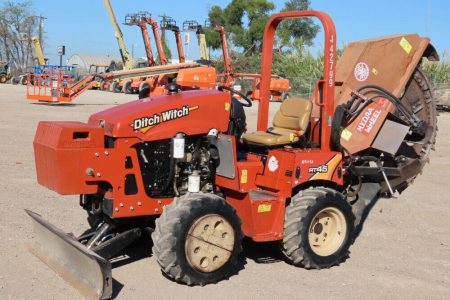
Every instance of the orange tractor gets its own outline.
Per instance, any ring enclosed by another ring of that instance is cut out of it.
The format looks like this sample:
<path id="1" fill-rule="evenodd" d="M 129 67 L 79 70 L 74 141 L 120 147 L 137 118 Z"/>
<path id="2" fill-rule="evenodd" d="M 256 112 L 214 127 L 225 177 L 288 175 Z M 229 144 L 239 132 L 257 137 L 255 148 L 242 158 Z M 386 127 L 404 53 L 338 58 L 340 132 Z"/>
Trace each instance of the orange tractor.
<path id="1" fill-rule="evenodd" d="M 176 281 L 190 285 L 215 283 L 232 275 L 238 267 L 242 238 L 246 236 L 256 242 L 278 241 L 284 254 L 293 265 L 310 269 L 329 268 L 345 260 L 372 202 L 382 196 L 388 197 L 407 188 L 421 171 L 435 142 L 436 130 L 436 110 L 430 83 L 420 69 L 422 57 L 437 61 L 437 55 L 429 39 L 414 34 L 394 36 L 351 43 L 336 65 L 337 38 L 332 20 L 326 13 L 315 11 L 295 11 L 276 14 L 271 17 L 264 31 L 260 94 L 256 132 L 247 132 L 245 108 L 253 104 L 244 94 L 236 101 L 237 92 L 225 85 L 213 90 L 182 91 L 172 83 L 166 93 L 120 105 L 92 115 L 87 122 L 40 122 L 34 139 L 37 179 L 40 184 L 63 195 L 80 194 L 80 205 L 87 213 L 90 230 L 78 237 L 64 233 L 34 212 L 28 211 L 35 226 L 35 244 L 32 250 L 87 297 L 105 299 L 112 296 L 111 258 L 147 232 L 152 232 L 153 254 L 165 274 Z M 268 124 L 273 43 L 277 26 L 284 18 L 317 17 L 324 26 L 324 61 L 323 78 L 317 81 L 316 90 L 310 100 L 291 97 L 282 102 L 269 128 Z"/>

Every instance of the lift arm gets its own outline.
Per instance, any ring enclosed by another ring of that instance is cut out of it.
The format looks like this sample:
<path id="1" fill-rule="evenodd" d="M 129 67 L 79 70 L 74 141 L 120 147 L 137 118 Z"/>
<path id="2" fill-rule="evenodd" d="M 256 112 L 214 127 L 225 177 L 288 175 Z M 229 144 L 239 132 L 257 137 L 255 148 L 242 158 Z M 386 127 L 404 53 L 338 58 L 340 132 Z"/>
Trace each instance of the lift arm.
<path id="1" fill-rule="evenodd" d="M 165 55 L 162 43 L 161 35 L 160 34 L 157 21 L 151 18 L 146 18 L 146 22 L 150 25 L 152 26 L 152 28 L 159 57 L 162 66 L 167 64 L 167 60 Z"/>
<path id="2" fill-rule="evenodd" d="M 123 37 L 123 34 L 119 26 L 113 10 L 111 5 L 110 0 L 104 0 L 104 3 L 114 30 L 114 33 L 119 45 L 119 48 L 123 63 L 124 63 L 124 70 L 129 70 L 133 68 L 133 61 L 132 57 L 128 51 L 125 44 Z"/>
<path id="3" fill-rule="evenodd" d="M 45 61 L 41 46 L 38 38 L 33 36 L 31 40 L 34 46 L 36 54 L 38 60 L 38 64 L 41 66 L 45 66 Z"/>
<path id="4" fill-rule="evenodd" d="M 204 33 L 202 29 L 202 25 L 198 24 L 198 22 L 194 20 L 187 20 L 183 22 L 183 31 L 188 32 L 195 32 L 197 37 L 198 41 L 200 56 L 201 60 L 205 60 L 208 61 L 209 57 L 207 49 L 206 38 Z"/>
<path id="5" fill-rule="evenodd" d="M 161 25 L 160 27 L 174 32 L 175 36 L 175 40 L 176 42 L 179 61 L 180 63 L 184 63 L 185 61 L 185 56 L 184 52 L 183 45 L 180 28 L 176 25 L 176 21 L 171 18 L 166 16 L 166 18 L 161 21 Z"/>
<path id="6" fill-rule="evenodd" d="M 150 66 L 152 66 L 156 65 L 156 64 L 151 46 L 150 38 L 148 32 L 146 22 L 146 17 L 139 14 L 128 14 L 125 18 L 125 25 L 131 25 L 129 26 L 135 25 L 140 27 L 142 36 L 144 43 L 147 58 L 149 67 Z"/>
<path id="7" fill-rule="evenodd" d="M 176 30 L 178 31 L 174 31 L 175 35 L 179 60 L 180 63 L 184 63 L 185 61 L 185 56 L 182 41 L 181 34 L 180 30 Z"/>
<path id="8" fill-rule="evenodd" d="M 231 59 L 229 55 L 229 50 L 225 28 L 222 26 L 214 26 L 213 28 L 214 30 L 219 32 L 221 40 L 224 63 L 224 68 L 225 76 L 226 76 L 224 84 L 228 86 L 231 84 L 232 74 L 233 72 L 231 63 Z M 206 47 L 206 40 L 205 42 L 205 49 Z"/>
<path id="9" fill-rule="evenodd" d="M 200 55 L 201 59 L 204 60 L 208 61 L 209 59 L 209 55 L 207 49 L 206 38 L 204 33 L 200 33 L 200 31 L 197 35 L 199 47 Z"/>

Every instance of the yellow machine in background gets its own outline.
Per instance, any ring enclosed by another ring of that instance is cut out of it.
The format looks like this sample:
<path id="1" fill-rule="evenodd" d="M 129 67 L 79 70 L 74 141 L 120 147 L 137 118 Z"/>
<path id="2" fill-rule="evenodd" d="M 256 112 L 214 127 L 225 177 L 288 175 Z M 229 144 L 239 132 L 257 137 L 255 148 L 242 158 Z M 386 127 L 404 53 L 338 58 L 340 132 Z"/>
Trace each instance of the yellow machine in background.
<path id="1" fill-rule="evenodd" d="M 123 38 L 123 34 L 119 26 L 110 2 L 110 0 L 104 0 L 104 3 L 107 11 L 114 30 L 114 33 L 118 43 L 121 56 L 123 63 L 123 69 L 125 70 L 129 70 L 133 69 L 133 65 L 134 65 L 132 56 L 127 49 Z"/>
<path id="2" fill-rule="evenodd" d="M 4 61 L 0 61 L 0 83 L 6 83 L 10 78 L 11 77 L 9 65 L 8 63 Z"/>
<path id="3" fill-rule="evenodd" d="M 46 63 L 45 60 L 43 53 L 38 37 L 32 37 L 31 40 L 34 46 L 37 59 L 39 65 L 41 66 L 45 66 Z"/>

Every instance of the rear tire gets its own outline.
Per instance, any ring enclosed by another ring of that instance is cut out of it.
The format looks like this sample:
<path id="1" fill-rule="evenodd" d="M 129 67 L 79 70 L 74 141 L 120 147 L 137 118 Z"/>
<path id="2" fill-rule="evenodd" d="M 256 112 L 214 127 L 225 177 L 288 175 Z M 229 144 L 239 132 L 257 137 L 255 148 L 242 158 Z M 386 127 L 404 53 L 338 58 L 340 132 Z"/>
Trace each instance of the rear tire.
<path id="1" fill-rule="evenodd" d="M 19 78 L 19 80 L 20 84 L 25 85 L 27 85 L 28 82 L 27 77 L 28 76 L 21 75 Z"/>
<path id="2" fill-rule="evenodd" d="M 142 81 L 139 87 L 139 99 L 143 99 L 149 97 L 150 95 L 150 86 L 146 81 Z"/>
<path id="3" fill-rule="evenodd" d="M 118 82 L 114 81 L 110 84 L 109 89 L 110 92 L 119 93 L 121 91 L 121 87 L 120 87 Z"/>
<path id="4" fill-rule="evenodd" d="M 115 93 L 120 93 L 122 91 L 122 87 L 120 86 L 118 82 L 113 82 L 111 86 L 112 91 Z"/>
<path id="5" fill-rule="evenodd" d="M 349 249 L 354 228 L 354 218 L 351 207 L 347 202 L 342 194 L 331 189 L 323 187 L 315 187 L 300 192 L 292 198 L 290 204 L 286 207 L 283 244 L 283 252 L 290 262 L 294 265 L 308 269 L 316 269 L 329 268 L 342 262 L 348 257 Z"/>
<path id="6" fill-rule="evenodd" d="M 152 235 L 154 245 L 153 252 L 164 273 L 175 281 L 191 285 L 204 285 L 217 282 L 232 275 L 238 268 L 238 257 L 242 250 L 242 238 L 241 223 L 234 208 L 222 198 L 216 195 L 201 193 L 185 195 L 175 199 L 171 204 L 165 207 L 163 212 L 156 222 L 155 230 Z"/>
<path id="7" fill-rule="evenodd" d="M 131 87 L 132 81 L 130 80 L 128 81 L 126 81 L 123 86 L 122 91 L 126 94 L 132 94 L 132 92 L 133 92 Z"/>

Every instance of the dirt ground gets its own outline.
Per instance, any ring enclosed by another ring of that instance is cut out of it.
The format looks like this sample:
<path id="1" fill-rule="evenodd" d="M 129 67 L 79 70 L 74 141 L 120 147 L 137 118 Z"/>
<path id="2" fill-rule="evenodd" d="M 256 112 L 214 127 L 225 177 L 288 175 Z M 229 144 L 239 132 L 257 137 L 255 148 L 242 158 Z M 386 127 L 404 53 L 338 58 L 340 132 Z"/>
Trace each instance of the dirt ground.
<path id="1" fill-rule="evenodd" d="M 442 114 L 439 118 L 439 131 L 436 149 L 431 158 L 431 164 L 426 167 L 422 176 L 398 198 L 379 200 L 366 221 L 363 231 L 351 249 L 351 256 L 345 263 L 327 270 L 314 271 L 294 267 L 281 260 L 276 246 L 269 244 L 247 244 L 245 248 L 246 262 L 239 274 L 217 284 L 203 287 L 189 287 L 172 282 L 163 276 L 147 245 L 143 245 L 114 263 L 113 274 L 116 286 L 114 294 L 117 299 L 294 299 L 450 299 L 450 158 L 450 114 Z M 132 99 L 136 96 L 90 91 L 76 99 L 75 104 L 53 106 L 30 103 L 25 100 L 25 87 L 0 84 L 0 154 L 0 262 L 0 299 L 82 299 L 80 294 L 26 250 L 33 237 L 31 221 L 24 212 L 25 208 L 35 211 L 54 224 L 68 232 L 80 233 L 86 227 L 84 211 L 79 208 L 77 196 L 62 197 L 36 183 L 32 142 L 38 120 L 73 120 L 86 121 L 90 114 Z M 252 108 L 248 122 L 253 123 L 256 110 Z"/>

